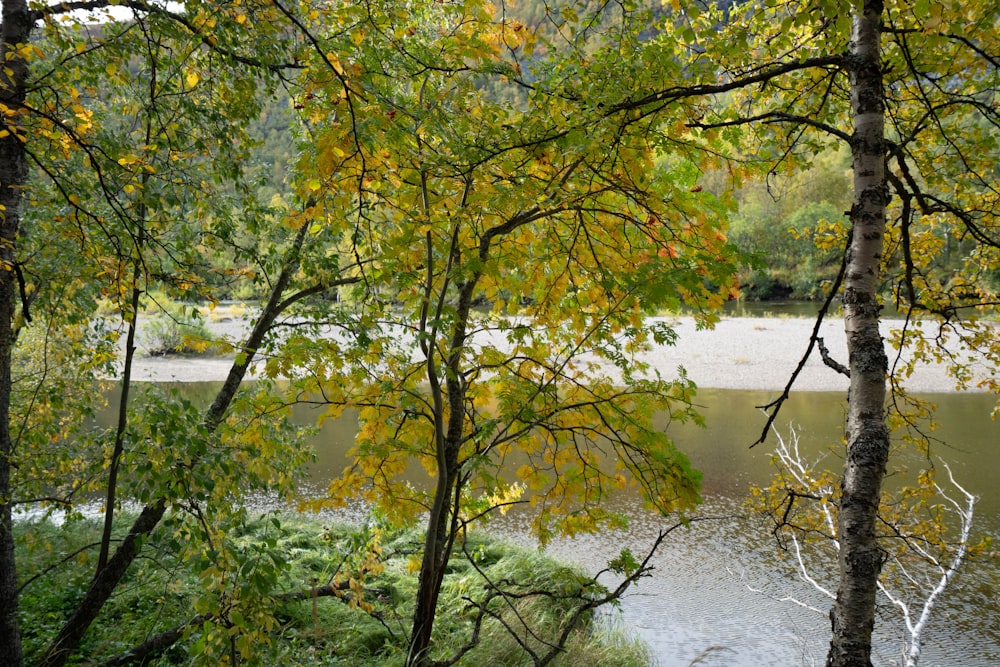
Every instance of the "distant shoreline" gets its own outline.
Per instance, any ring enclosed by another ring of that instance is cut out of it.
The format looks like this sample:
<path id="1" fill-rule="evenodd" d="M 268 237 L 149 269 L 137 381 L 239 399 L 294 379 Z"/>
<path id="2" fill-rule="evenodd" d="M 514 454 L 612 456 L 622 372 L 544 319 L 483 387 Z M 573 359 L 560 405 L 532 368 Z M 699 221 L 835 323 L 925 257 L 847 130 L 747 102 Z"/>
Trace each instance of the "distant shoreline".
<path id="1" fill-rule="evenodd" d="M 678 366 L 683 366 L 689 378 L 700 388 L 778 391 L 784 388 L 806 350 L 815 321 L 807 318 L 725 317 L 711 330 L 698 330 L 692 317 L 667 317 L 658 319 L 670 322 L 678 333 L 677 345 L 658 347 L 641 357 L 666 378 L 676 377 Z M 137 355 L 134 361 L 133 380 L 156 382 L 199 382 L 224 380 L 232 363 L 231 358 L 204 356 L 178 356 L 156 357 Z M 849 380 L 823 364 L 816 349 L 797 379 L 794 388 L 799 391 L 847 391 Z M 955 382 L 941 365 L 922 364 L 905 384 L 909 391 L 917 393 L 943 393 L 955 391 Z M 843 363 L 848 363 L 842 319 L 834 318 L 824 322 L 820 333 L 833 358 Z M 207 322 L 209 329 L 215 334 L 237 338 L 247 329 L 247 323 L 239 319 L 222 322 Z M 883 333 L 898 325 L 898 321 L 883 321 Z M 979 367 L 977 378 L 986 371 Z"/>

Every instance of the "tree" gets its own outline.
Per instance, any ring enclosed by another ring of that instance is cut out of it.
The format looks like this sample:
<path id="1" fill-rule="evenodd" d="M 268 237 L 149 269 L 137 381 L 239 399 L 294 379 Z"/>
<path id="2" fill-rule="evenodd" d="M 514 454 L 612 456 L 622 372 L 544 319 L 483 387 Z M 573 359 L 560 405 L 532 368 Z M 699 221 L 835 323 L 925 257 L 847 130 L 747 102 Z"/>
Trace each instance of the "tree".
<path id="1" fill-rule="evenodd" d="M 56 315 L 58 302 L 40 277 L 59 269 L 59 255 L 23 233 L 26 223 L 70 237 L 102 271 L 84 275 L 76 314 L 102 290 L 114 296 L 124 321 L 134 321 L 140 297 L 153 283 L 211 298 L 215 282 L 253 273 L 267 284 L 268 299 L 219 396 L 204 415 L 189 405 L 151 399 L 140 414 L 124 415 L 101 470 L 130 470 L 124 486 L 146 505 L 114 553 L 107 538 L 94 581 L 42 662 L 62 665 L 138 554 L 142 540 L 167 517 L 200 559 L 206 587 L 197 617 L 218 631 L 202 659 L 248 654 L 270 623 L 266 582 L 245 597 L 231 596 L 230 577 L 241 565 L 220 528 L 240 519 L 220 502 L 237 483 L 290 484 L 274 462 L 298 457 L 294 447 L 266 456 L 265 422 L 228 420 L 240 379 L 269 340 L 274 346 L 264 369 L 270 378 L 296 377 L 294 398 L 360 409 L 363 424 L 352 465 L 330 491 L 334 501 L 360 489 L 403 519 L 428 513 L 420 586 L 410 637 L 410 663 L 433 663 L 433 621 L 444 572 L 467 527 L 511 505 L 533 505 L 541 537 L 621 522 L 601 504 L 607 493 L 635 481 L 658 510 L 687 509 L 697 501 L 697 474 L 648 417 L 666 402 L 674 419 L 692 418 L 690 382 L 655 377 L 633 359 L 647 342 L 671 340 L 671 330 L 648 328 L 642 316 L 651 309 L 689 305 L 709 315 L 731 292 L 734 255 L 720 227 L 724 206 L 701 187 L 701 173 L 727 165 L 735 182 L 758 168 L 796 167 L 833 138 L 852 146 L 856 196 L 840 275 L 822 313 L 843 284 L 850 363 L 830 365 L 851 375 L 848 463 L 840 501 L 842 571 L 829 664 L 867 664 L 880 561 L 874 525 L 890 436 L 883 405 L 889 362 L 877 325 L 882 275 L 910 314 L 937 318 L 938 332 L 909 323 L 895 341 L 922 356 L 945 355 L 950 331 L 995 364 L 1000 343 L 973 313 L 997 301 L 982 277 L 998 271 L 994 194 L 988 148 L 995 145 L 996 8 L 983 8 L 970 35 L 949 32 L 941 7 L 886 8 L 874 1 L 853 10 L 828 1 L 810 8 L 771 3 L 649 14 L 629 3 L 546 6 L 537 32 L 488 3 L 363 2 L 292 8 L 280 3 L 187 3 L 183 9 L 129 1 L 134 17 L 95 29 L 61 24 L 58 16 L 103 2 L 37 8 L 4 0 L 0 147 L 0 269 L 0 658 L 21 665 L 11 519 L 26 452 L 11 433 L 11 350 L 34 305 Z M 259 206 L 240 183 L 243 128 L 258 109 L 251 94 L 280 80 L 292 93 L 303 140 L 290 195 Z M 935 261 L 949 232 L 977 240 L 959 275 L 940 278 Z M 139 129 L 115 125 L 102 90 L 135 102 Z M 416 460 L 435 478 L 431 489 L 409 488 L 397 475 Z M 206 279 L 216 240 L 237 266 Z M 195 216 L 207 225 L 161 225 L 165 213 Z M 124 53 L 134 53 L 141 76 L 122 71 Z M 48 43 L 30 39 L 36 22 L 45 18 Z M 959 358 L 953 366 L 958 384 L 974 380 Z M 55 318 L 50 326 L 69 341 L 74 328 Z M 28 213 L 58 210 L 49 227 Z M 280 411 L 264 396 L 247 410 Z M 650 34 L 653 17 L 667 18 L 661 35 Z M 624 552 L 616 568 L 639 572 Z M 890 187 L 899 203 L 886 223 Z M 278 346 L 271 333 L 283 324 L 288 332 Z M 117 492 L 108 492 L 110 526 Z M 333 288 L 346 305 L 331 308 Z M 908 370 L 897 361 L 893 383 Z M 242 230 L 234 219 L 252 211 Z"/>
<path id="2" fill-rule="evenodd" d="M 946 462 L 940 461 L 951 483 L 943 487 L 935 479 L 938 471 L 932 467 L 920 471 L 915 481 L 882 496 L 879 511 L 879 539 L 883 554 L 882 574 L 877 589 L 899 613 L 906 637 L 902 653 L 907 667 L 915 667 L 919 662 L 924 634 L 938 600 L 951 584 L 968 556 L 982 552 L 989 541 L 973 542 L 972 529 L 977 499 L 956 482 Z M 841 542 L 839 537 L 838 502 L 834 475 L 820 467 L 823 460 L 807 461 L 799 446 L 799 434 L 792 429 L 787 439 L 775 430 L 776 445 L 774 459 L 778 472 L 769 489 L 753 489 L 755 503 L 773 524 L 772 533 L 786 549 L 794 553 L 794 566 L 798 577 L 830 600 L 837 598 L 823 580 L 835 578 Z M 781 599 L 820 613 L 825 612 L 796 598 L 785 595 Z"/>
<path id="3" fill-rule="evenodd" d="M 14 321 L 18 296 L 16 243 L 20 227 L 22 188 L 27 177 L 26 155 L 18 133 L 22 105 L 26 95 L 27 55 L 22 49 L 28 44 L 31 25 L 27 4 L 24 0 L 17 2 L 4 2 L 2 23 L 0 27 L 0 56 L 6 65 L 0 75 L 0 102 L 4 116 L 3 129 L 0 133 L 0 236 L 0 336 L 0 648 L 0 659 L 6 664 L 21 665 L 22 657 L 18 620 L 16 567 L 12 526 L 12 509 L 9 501 L 14 449 L 10 428 L 9 415 L 11 395 L 11 354 L 15 338 Z"/>
<path id="4" fill-rule="evenodd" d="M 179 555 L 204 559 L 206 609 L 231 594 L 226 570 L 240 565 L 223 538 L 226 524 L 240 521 L 241 508 L 231 508 L 227 494 L 247 485 L 289 491 L 295 487 L 292 471 L 305 455 L 290 433 L 279 436 L 274 423 L 260 415 L 254 420 L 228 422 L 240 383 L 283 313 L 298 302 L 355 279 L 334 275 L 321 282 L 298 271 L 313 249 L 301 205 L 282 212 L 254 203 L 241 168 L 250 139 L 243 131 L 278 74 L 295 69 L 289 31 L 264 7 L 189 4 L 182 13 L 139 2 L 129 3 L 133 16 L 92 25 L 67 14 L 76 9 L 100 10 L 111 3 L 77 3 L 30 9 L 23 2 L 3 2 L 3 126 L 0 137 L 4 264 L 0 276 L 0 589 L 0 662 L 14 666 L 23 664 L 11 509 L 18 504 L 39 502 L 71 510 L 82 490 L 107 489 L 107 523 L 92 583 L 38 662 L 58 666 L 72 656 L 85 632 L 140 553 L 143 541 L 165 518 L 180 538 L 173 543 Z M 272 244 L 255 254 L 256 276 L 269 294 L 246 341 L 231 341 L 238 353 L 226 382 L 206 412 L 176 398 L 129 394 L 129 371 L 140 302 L 156 287 L 212 298 L 211 283 L 204 280 L 205 260 L 215 251 L 244 260 L 249 252 L 237 245 L 233 222 L 247 215 L 264 217 Z M 81 384 L 66 392 L 69 380 L 90 382 L 114 369 L 106 353 L 117 332 L 91 325 L 98 297 L 106 298 L 128 333 L 119 425 L 108 441 L 101 434 L 67 445 L 73 420 L 61 415 L 77 405 Z M 110 538 L 120 496 L 126 495 L 146 505 L 114 549 Z M 262 593 L 241 610 L 252 624 L 271 612 Z M 33 352 L 23 345 L 36 344 L 32 374 L 11 360 Z M 69 379 L 55 361 L 76 365 L 81 371 Z M 249 41 L 242 26 L 258 19 L 261 26 Z M 202 619 L 209 624 L 234 611 L 227 607 Z M 247 400 L 243 410 L 266 410 Z M 26 334 L 44 326 L 44 337 Z M 281 417 L 270 398 L 270 413 Z"/>
<path id="5" fill-rule="evenodd" d="M 410 520 L 426 511 L 427 521 L 408 656 L 408 665 L 449 664 L 468 647 L 449 657 L 436 653 L 433 630 L 438 597 L 448 564 L 467 529 L 512 506 L 531 504 L 540 539 L 622 523 L 603 503 L 610 492 L 638 483 L 649 505 L 664 513 L 694 507 L 699 479 L 665 434 L 652 427 L 652 412 L 665 409 L 673 419 L 692 419 L 690 381 L 659 378 L 635 358 L 648 343 L 670 341 L 672 331 L 647 325 L 643 316 L 660 308 L 693 307 L 706 319 L 729 296 L 735 260 L 720 226 L 722 206 L 698 185 L 699 167 L 688 155 L 704 156 L 684 133 L 681 121 L 696 112 L 682 99 L 646 114 L 623 110 L 620 102 L 653 82 L 652 68 L 662 77 L 679 76 L 679 63 L 670 59 L 649 63 L 623 56 L 637 50 L 649 18 L 640 11 L 564 12 L 552 41 L 481 2 L 424 5 L 377 21 L 363 8 L 343 34 L 308 33 L 317 45 L 298 97 L 306 123 L 303 172 L 314 175 L 303 183 L 328 217 L 314 232 L 329 238 L 335 253 L 359 256 L 358 283 L 344 301 L 357 305 L 324 321 L 338 333 L 323 340 L 305 328 L 288 342 L 293 367 L 271 366 L 271 373 L 303 378 L 292 390 L 333 407 L 358 409 L 362 423 L 353 453 L 355 463 L 330 487 L 329 498 L 338 503 L 359 493 L 397 519 Z M 432 476 L 431 488 L 414 488 L 398 477 L 418 460 Z"/>
<path id="6" fill-rule="evenodd" d="M 726 90 L 742 90 L 716 116 L 693 124 L 708 129 L 755 126 L 760 138 L 755 157 L 769 164 L 766 169 L 795 168 L 831 138 L 849 145 L 853 154 L 854 200 L 841 273 L 819 315 L 822 320 L 835 295 L 843 300 L 849 355 L 847 366 L 823 356 L 832 367 L 851 376 L 846 454 L 839 501 L 840 581 L 834 610 L 828 666 L 869 665 L 874 604 L 882 558 L 875 531 L 880 492 L 891 448 L 886 413 L 900 408 L 902 401 L 885 402 L 888 382 L 895 390 L 913 367 L 898 360 L 891 366 L 879 328 L 880 301 L 888 284 L 896 304 L 910 316 L 892 344 L 911 349 L 917 359 L 933 358 L 949 363 L 959 387 L 973 382 L 967 359 L 949 351 L 949 337 L 995 367 L 999 348 L 992 326 L 983 324 L 978 315 L 999 302 L 982 276 L 998 264 L 998 247 L 995 186 L 991 184 L 993 166 L 975 157 L 997 145 L 998 115 L 991 101 L 997 78 L 996 7 L 970 8 L 926 3 L 912 7 L 868 1 L 854 4 L 821 3 L 807 7 L 792 4 L 749 3 L 708 14 L 688 9 L 688 42 L 696 62 L 722 64 Z M 935 270 L 945 245 L 940 242 L 942 224 L 948 234 L 977 240 L 960 275 L 944 275 Z M 766 435 L 787 390 L 771 408 Z M 986 377 L 983 385 L 996 390 L 995 382 Z M 813 336 L 806 357 L 818 343 Z"/>

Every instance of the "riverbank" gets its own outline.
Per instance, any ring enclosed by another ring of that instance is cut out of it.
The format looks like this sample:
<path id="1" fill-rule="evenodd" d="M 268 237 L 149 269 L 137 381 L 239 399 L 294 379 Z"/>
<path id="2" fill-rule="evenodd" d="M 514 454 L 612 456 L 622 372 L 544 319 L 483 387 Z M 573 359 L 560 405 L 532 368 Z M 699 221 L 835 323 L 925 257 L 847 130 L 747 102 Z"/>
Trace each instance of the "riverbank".
<path id="1" fill-rule="evenodd" d="M 731 317 L 722 319 L 712 330 L 698 330 L 692 317 L 664 318 L 673 325 L 679 336 L 675 346 L 659 346 L 641 357 L 665 377 L 676 377 L 678 365 L 685 368 L 690 379 L 703 388 L 779 391 L 785 386 L 806 351 L 815 322 L 806 318 Z M 223 381 L 231 365 L 231 359 L 207 356 L 152 357 L 140 354 L 135 361 L 132 378 L 140 381 L 175 382 Z M 848 378 L 823 365 L 818 350 L 814 350 L 795 383 L 795 389 L 802 391 L 847 391 Z M 949 377 L 944 366 L 936 364 L 921 364 L 905 384 L 914 393 L 940 393 L 955 391 L 955 380 Z M 819 332 L 834 359 L 846 365 L 847 359 L 843 322 L 839 317 L 825 321 Z M 248 324 L 241 319 L 206 323 L 212 334 L 237 340 L 245 333 Z M 883 335 L 902 324 L 898 319 L 883 322 Z M 980 366 L 977 377 L 985 376 L 985 370 Z"/>
<path id="2" fill-rule="evenodd" d="M 156 561 L 138 560 L 128 586 L 111 598 L 82 641 L 79 651 L 92 665 L 112 661 L 134 646 L 133 663 L 144 658 L 164 667 L 190 664 L 192 653 L 209 665 L 230 651 L 229 636 L 236 637 L 246 664 L 375 667 L 404 667 L 407 633 L 398 631 L 412 614 L 418 577 L 409 567 L 410 554 L 421 545 L 420 531 L 395 529 L 372 531 L 362 525 L 331 524 L 319 518 L 297 513 L 273 513 L 248 520 L 227 535 L 227 546 L 248 564 L 240 568 L 239 595 L 227 599 L 221 619 L 190 618 L 199 601 L 206 599 L 204 563 L 179 558 L 163 542 L 171 539 L 171 531 L 153 532 L 146 548 L 158 554 Z M 652 663 L 648 649 L 635 635 L 592 613 L 583 613 L 563 638 L 569 620 L 593 598 L 581 585 L 581 570 L 559 562 L 536 549 L 499 540 L 477 531 L 466 537 L 465 547 L 476 556 L 474 568 L 465 558 L 454 558 L 438 607 L 463 612 L 439 614 L 435 628 L 445 639 L 434 657 L 449 657 L 475 632 L 478 643 L 460 664 L 529 665 L 529 651 L 543 655 L 563 640 L 562 651 L 552 665 L 600 665 L 604 667 L 641 667 Z M 26 586 L 21 602 L 26 664 L 38 664 L 47 646 L 47 633 L 55 619 L 72 614 L 91 573 L 93 552 L 84 546 L 100 539 L 101 519 L 94 517 L 59 525 L 45 520 L 16 524 L 19 563 L 24 563 L 22 577 L 29 579 L 45 570 L 48 586 Z M 488 590 L 482 586 L 482 573 L 521 600 L 515 610 L 495 599 L 482 619 L 475 617 L 473 599 L 484 604 Z M 253 602 L 265 592 L 281 626 L 260 627 L 261 614 Z M 54 556 L 43 549 L 76 554 L 78 568 L 50 567 Z M 248 566 L 258 559 L 270 565 L 270 554 L 283 565 L 267 577 Z M 345 558 L 331 576 L 331 553 Z M 355 552 L 375 545 L 371 560 L 363 559 Z M 163 628 L 184 628 L 172 638 L 158 634 Z M 135 515 L 122 517 L 121 524 L 129 526 Z M 30 530 L 31 540 L 19 535 Z"/>

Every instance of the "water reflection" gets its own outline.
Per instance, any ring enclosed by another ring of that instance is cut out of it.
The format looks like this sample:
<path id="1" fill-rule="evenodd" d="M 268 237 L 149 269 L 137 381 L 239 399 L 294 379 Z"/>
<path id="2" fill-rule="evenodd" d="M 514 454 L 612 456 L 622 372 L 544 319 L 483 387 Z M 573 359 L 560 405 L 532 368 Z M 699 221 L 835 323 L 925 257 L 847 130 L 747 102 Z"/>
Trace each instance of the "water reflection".
<path id="1" fill-rule="evenodd" d="M 709 427 L 671 426 L 670 434 L 704 474 L 703 493 L 706 501 L 698 516 L 716 518 L 673 533 L 655 559 L 656 571 L 623 602 L 623 620 L 649 643 L 661 667 L 686 666 L 710 647 L 716 647 L 698 664 L 738 666 L 823 664 L 829 635 L 829 618 L 784 599 L 790 597 L 826 612 L 830 602 L 799 578 L 788 554 L 782 556 L 766 529 L 746 519 L 743 502 L 750 484 L 765 484 L 772 475 L 769 443 L 751 448 L 765 422 L 757 407 L 773 399 L 773 393 L 702 389 L 697 399 Z M 966 570 L 941 602 L 926 633 L 922 665 L 976 666 L 1000 663 L 1000 606 L 995 589 L 1000 583 L 1000 569 L 995 558 L 984 558 L 966 564 Z M 936 404 L 935 418 L 939 423 L 932 454 L 948 461 L 961 484 L 981 497 L 977 510 L 977 532 L 1000 534 L 1000 495 L 994 491 L 994 471 L 1000 466 L 999 425 L 988 418 L 995 399 L 983 394 L 922 396 Z M 839 393 L 796 393 L 783 409 L 777 425 L 785 433 L 794 424 L 805 455 L 812 461 L 822 457 L 832 469 L 840 469 L 846 397 Z M 627 543 L 637 550 L 651 543 L 666 521 L 640 508 L 636 499 L 620 498 L 632 521 L 628 534 L 606 533 L 559 541 L 547 548 L 552 554 L 597 572 Z M 318 459 L 313 475 L 318 485 L 343 468 L 355 426 L 349 419 L 326 428 L 317 441 Z M 899 664 L 904 639 L 899 617 L 887 602 L 879 615 L 875 652 L 878 665 Z M 511 513 L 488 528 L 518 542 L 532 544 L 528 518 Z M 912 452 L 894 462 L 915 472 L 928 464 L 927 460 Z"/>
<path id="2" fill-rule="evenodd" d="M 707 500 L 699 515 L 721 517 L 716 521 L 699 522 L 673 533 L 655 557 L 653 575 L 640 583 L 622 604 L 622 621 L 648 643 L 660 667 L 685 667 L 707 650 L 711 653 L 697 664 L 754 667 L 766 665 L 823 665 L 829 636 L 828 599 L 798 577 L 789 554 L 780 553 L 765 531 L 751 531 L 755 524 L 742 515 L 742 503 L 736 498 L 715 497 Z M 997 632 L 996 586 L 1000 578 L 995 562 L 971 563 L 956 585 L 939 603 L 925 637 L 922 665 L 972 667 L 1000 664 L 1000 637 Z M 560 541 L 547 548 L 551 554 L 596 572 L 627 543 L 638 549 L 653 542 L 658 531 L 669 523 L 636 507 L 628 534 L 605 534 Z M 904 638 L 899 617 L 883 598 L 878 617 L 874 654 L 875 665 L 899 665 Z M 518 541 L 529 540 L 525 525 L 490 527 Z"/>

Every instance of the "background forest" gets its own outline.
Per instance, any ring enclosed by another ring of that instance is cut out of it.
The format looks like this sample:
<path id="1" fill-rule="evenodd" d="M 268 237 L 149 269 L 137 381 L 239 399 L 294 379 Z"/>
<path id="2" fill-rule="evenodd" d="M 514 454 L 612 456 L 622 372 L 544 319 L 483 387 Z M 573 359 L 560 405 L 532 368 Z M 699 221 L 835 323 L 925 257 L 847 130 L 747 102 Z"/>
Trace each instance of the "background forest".
<path id="1" fill-rule="evenodd" d="M 848 150 L 832 146 L 811 159 L 808 165 L 789 174 L 773 173 L 760 180 L 749 179 L 730 192 L 734 207 L 729 219 L 729 238 L 744 254 L 747 260 L 739 269 L 740 298 L 750 301 L 788 300 L 821 301 L 836 276 L 840 261 L 837 239 L 844 234 L 852 196 L 850 157 Z M 292 134 L 292 100 L 280 97 L 261 99 L 261 114 L 249 125 L 249 134 L 260 141 L 249 150 L 247 164 L 258 183 L 257 200 L 268 201 L 287 193 L 289 169 L 297 155 Z M 935 271 L 948 275 L 959 272 L 963 259 L 974 246 L 974 241 L 953 230 L 943 229 L 938 233 L 945 250 L 936 260 Z M 250 284 L 229 290 L 220 285 L 219 299 L 254 300 L 263 295 Z M 729 187 L 725 173 L 708 171 L 704 177 L 705 187 L 720 195 Z M 994 271 L 980 278 L 995 292 L 999 279 Z M 894 300 L 890 283 L 885 283 L 883 294 L 890 303 Z"/>
<path id="2" fill-rule="evenodd" d="M 957 388 L 997 392 L 1000 247 L 997 175 L 1000 8 L 974 3 L 792 2 L 686 3 L 421 0 L 35 3 L 3 0 L 0 99 L 0 664 L 357 664 L 404 665 L 642 663 L 642 649 L 594 634 L 598 612 L 649 573 L 658 547 L 697 517 L 702 481 L 670 427 L 704 420 L 687 372 L 660 373 L 644 354 L 677 340 L 674 325 L 653 315 L 683 312 L 710 328 L 731 299 L 816 300 L 818 317 L 806 352 L 849 381 L 840 477 L 812 470 L 782 439 L 774 484 L 755 493 L 779 543 L 820 554 L 832 576 L 828 666 L 870 666 L 878 605 L 898 608 L 906 626 L 906 664 L 917 664 L 926 618 L 967 557 L 989 551 L 969 533 L 976 500 L 931 459 L 933 408 L 906 392 L 906 379 L 921 362 L 943 363 Z M 498 547 L 474 530 L 511 510 L 523 516 L 539 543 L 628 526 L 612 498 L 627 491 L 664 521 L 652 544 L 625 544 L 599 573 L 584 573 Z M 212 353 L 229 362 L 226 377 L 204 405 L 132 378 L 140 338 L 152 334 L 169 351 Z M 300 495 L 308 431 L 345 414 L 359 422 L 348 465 L 317 498 Z M 305 509 L 363 507 L 362 525 L 335 530 L 279 515 L 258 517 L 242 500 L 258 494 Z M 246 305 L 247 329 L 214 340 L 206 337 L 199 319 L 230 299 Z M 833 359 L 818 332 L 825 318 L 843 315 L 847 359 Z M 882 489 L 902 450 L 924 455 L 928 469 Z M 796 370 L 767 412 L 766 438 L 795 382 Z M 879 326 L 886 305 L 906 318 L 887 340 Z M 110 399 L 114 425 L 95 428 L 93 417 Z M 312 409 L 313 425 L 291 420 L 294 407 Z M 103 508 L 96 519 L 81 510 L 96 501 Z"/>

